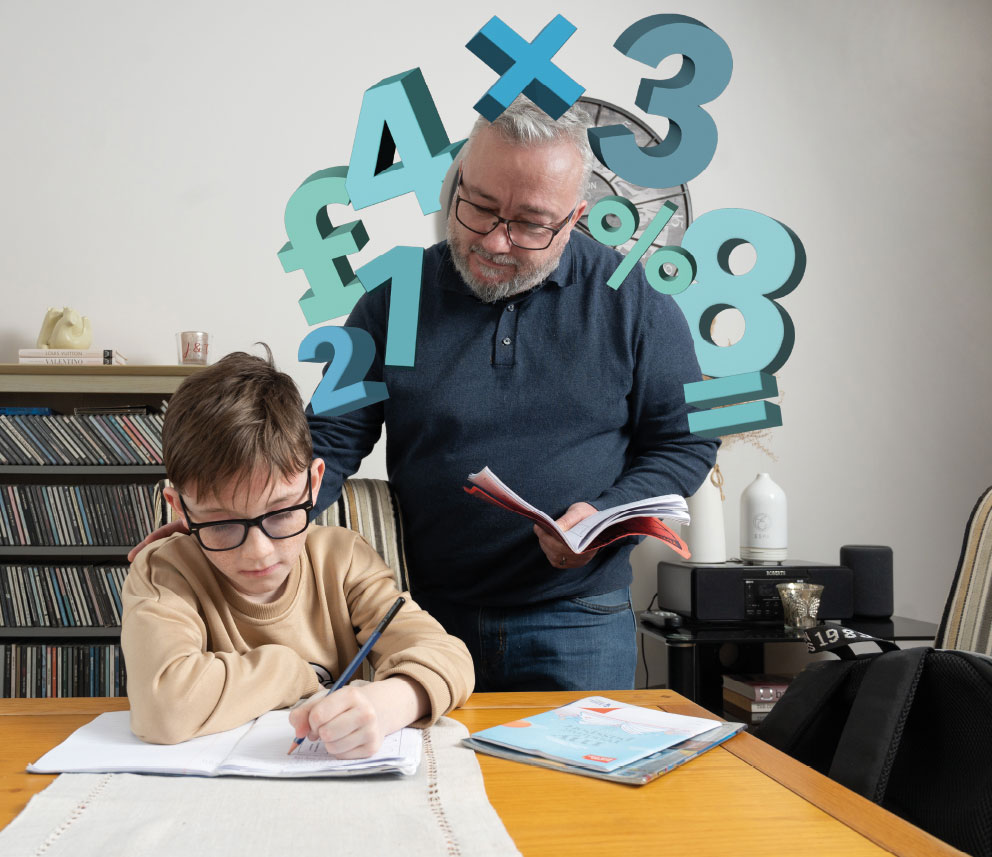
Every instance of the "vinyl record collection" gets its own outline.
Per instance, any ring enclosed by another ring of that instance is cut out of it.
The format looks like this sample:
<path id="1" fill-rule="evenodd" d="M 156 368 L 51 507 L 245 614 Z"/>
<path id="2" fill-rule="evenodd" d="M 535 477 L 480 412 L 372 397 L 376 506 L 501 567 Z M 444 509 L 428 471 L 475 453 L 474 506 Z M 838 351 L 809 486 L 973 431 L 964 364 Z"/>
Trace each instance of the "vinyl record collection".
<path id="1" fill-rule="evenodd" d="M 162 414 L 132 413 L 79 413 L 75 415 L 41 414 L 0 414 L 0 465 L 162 465 Z"/>
<path id="2" fill-rule="evenodd" d="M 96 644 L 45 644 L 12 643 L 0 645 L 0 697 L 35 698 L 89 696 L 126 696 L 126 677 L 120 645 L 106 643 Z"/>
<path id="3" fill-rule="evenodd" d="M 23 485 L 0 485 L 0 545 L 89 546 L 133 546 L 154 529 L 154 504 L 155 486 L 150 484 L 58 485 L 27 484 Z"/>

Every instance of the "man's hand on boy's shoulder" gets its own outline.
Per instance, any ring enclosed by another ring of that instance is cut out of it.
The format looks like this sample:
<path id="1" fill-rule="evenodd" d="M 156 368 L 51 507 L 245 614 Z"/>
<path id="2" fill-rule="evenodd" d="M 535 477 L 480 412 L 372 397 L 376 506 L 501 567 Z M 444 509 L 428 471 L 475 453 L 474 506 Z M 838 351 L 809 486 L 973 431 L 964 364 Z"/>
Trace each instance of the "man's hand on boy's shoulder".
<path id="1" fill-rule="evenodd" d="M 151 533 L 128 553 L 127 557 L 128 563 L 133 562 L 136 557 L 145 547 L 154 542 L 178 532 L 185 533 L 189 532 L 184 521 L 177 520 L 159 527 Z"/>
<path id="2" fill-rule="evenodd" d="M 354 682 L 331 694 L 321 691 L 310 698 L 306 703 L 290 712 L 290 721 L 297 737 L 322 742 L 329 753 L 339 758 L 363 758 L 371 755 L 379 749 L 385 736 L 426 716 L 430 709 L 429 697 L 420 684 L 404 676 L 392 676 L 384 680 L 370 683 Z"/>

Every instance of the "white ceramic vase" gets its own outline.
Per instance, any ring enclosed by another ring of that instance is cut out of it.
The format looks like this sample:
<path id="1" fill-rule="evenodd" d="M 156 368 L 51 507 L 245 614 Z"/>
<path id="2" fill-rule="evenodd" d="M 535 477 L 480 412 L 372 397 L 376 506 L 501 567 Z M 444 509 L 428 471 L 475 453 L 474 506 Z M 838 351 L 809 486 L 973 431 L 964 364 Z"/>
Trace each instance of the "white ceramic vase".
<path id="1" fill-rule="evenodd" d="M 740 555 L 742 560 L 778 562 L 788 557 L 787 499 L 785 493 L 771 478 L 768 473 L 759 473 L 755 479 L 742 493 L 740 504 Z"/>
<path id="2" fill-rule="evenodd" d="M 723 507 L 720 488 L 713 482 L 713 470 L 711 470 L 696 493 L 687 499 L 687 503 L 690 516 L 690 524 L 682 526 L 682 536 L 690 552 L 690 562 L 698 564 L 711 564 L 727 562 Z"/>

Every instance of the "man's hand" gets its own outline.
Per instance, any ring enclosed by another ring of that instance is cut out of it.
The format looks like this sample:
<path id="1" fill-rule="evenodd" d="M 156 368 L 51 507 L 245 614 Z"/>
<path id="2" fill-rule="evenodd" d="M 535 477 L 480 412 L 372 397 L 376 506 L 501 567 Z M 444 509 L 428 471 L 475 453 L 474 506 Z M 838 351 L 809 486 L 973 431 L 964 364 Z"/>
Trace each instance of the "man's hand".
<path id="1" fill-rule="evenodd" d="M 541 547 L 551 565 L 560 569 L 581 567 L 588 563 L 598 551 L 590 551 L 579 554 L 574 553 L 568 545 L 556 536 L 549 533 L 535 524 L 533 529 L 538 538 Z M 568 531 L 580 521 L 597 511 L 593 506 L 585 502 L 578 502 L 571 505 L 565 513 L 556 522 L 563 531 Z"/>
<path id="2" fill-rule="evenodd" d="M 289 718 L 297 737 L 323 742 L 327 752 L 338 758 L 351 759 L 368 757 L 379 749 L 385 736 L 429 714 L 430 704 L 426 692 L 420 684 L 403 676 L 393 676 L 384 680 L 371 683 L 352 683 L 331 694 L 321 691 L 301 706 L 291 711 Z"/>
<path id="3" fill-rule="evenodd" d="M 133 562 L 138 553 L 145 547 L 153 542 L 166 537 L 177 532 L 189 533 L 184 521 L 177 520 L 156 529 L 128 553 L 127 558 L 128 562 Z"/>

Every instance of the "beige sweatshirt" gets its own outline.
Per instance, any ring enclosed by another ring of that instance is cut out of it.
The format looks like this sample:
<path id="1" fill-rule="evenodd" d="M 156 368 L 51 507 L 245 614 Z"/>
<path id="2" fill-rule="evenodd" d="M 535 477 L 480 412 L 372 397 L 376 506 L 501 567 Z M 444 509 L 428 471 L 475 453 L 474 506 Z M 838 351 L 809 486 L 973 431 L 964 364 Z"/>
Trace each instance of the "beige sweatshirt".
<path id="1" fill-rule="evenodd" d="M 343 671 L 399 594 L 392 572 L 362 537 L 347 528 L 313 526 L 309 531 L 303 552 L 289 576 L 284 594 L 274 602 L 260 605 L 243 598 L 215 568 L 192 536 L 175 535 L 147 546 L 135 559 L 123 589 L 122 645 L 126 663 L 132 730 L 139 738 L 156 743 L 172 743 L 238 726 L 270 710 L 288 706 L 321 689 L 314 664 L 336 677 Z M 408 600 L 376 644 L 370 658 L 377 680 L 402 674 L 424 686 L 430 700 L 430 717 L 413 725 L 427 725 L 466 700 L 475 682 L 472 661 L 464 645 L 406 596 Z"/>

